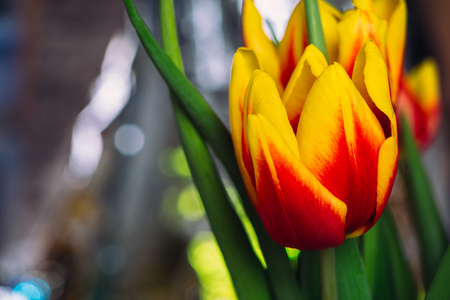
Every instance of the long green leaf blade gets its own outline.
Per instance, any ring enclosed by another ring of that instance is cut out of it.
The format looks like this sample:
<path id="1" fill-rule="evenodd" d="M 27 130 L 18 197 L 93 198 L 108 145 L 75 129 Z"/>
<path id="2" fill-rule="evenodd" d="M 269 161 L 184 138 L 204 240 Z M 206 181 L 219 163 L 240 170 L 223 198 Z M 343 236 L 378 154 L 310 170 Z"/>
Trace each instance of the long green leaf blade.
<path id="1" fill-rule="evenodd" d="M 392 285 L 395 293 L 393 298 L 400 300 L 404 300 L 415 299 L 417 291 L 415 287 L 411 269 L 404 255 L 397 229 L 394 221 L 389 209 L 386 209 L 379 221 L 382 228 L 382 238 L 381 243 L 386 244 L 389 261 L 390 271 L 392 279 Z"/>
<path id="2" fill-rule="evenodd" d="M 389 209 L 386 209 L 381 217 L 373 228 L 363 236 L 363 247 L 365 267 L 368 280 L 374 300 L 395 299 L 404 300 L 415 299 L 417 290 L 414 284 L 411 270 L 404 256 L 395 224 Z"/>
<path id="3" fill-rule="evenodd" d="M 353 239 L 348 239 L 340 246 L 335 248 L 336 262 L 336 274 L 338 289 L 338 293 L 339 299 L 357 299 L 362 300 L 371 299 L 370 293 L 363 264 L 356 239 L 352 238 Z"/>
<path id="4" fill-rule="evenodd" d="M 413 211 L 414 221 L 419 237 L 424 275 L 425 287 L 429 287 L 438 267 L 438 265 L 446 250 L 448 242 L 446 238 L 444 230 L 435 206 L 435 202 L 425 169 L 422 164 L 420 155 L 410 127 L 404 116 L 401 117 L 402 133 L 400 143 L 404 155 L 400 160 L 400 169 L 404 177 L 407 189 L 409 200 Z"/>
<path id="5" fill-rule="evenodd" d="M 201 95 L 169 58 L 158 44 L 138 13 L 134 5 L 132 0 L 124 0 L 125 5 L 130 19 L 145 49 L 166 82 L 180 101 L 183 109 L 196 127 L 201 135 L 209 142 L 214 151 L 222 162 L 227 170 L 241 197 L 244 208 L 256 231 L 259 237 L 262 225 L 255 212 L 249 199 L 236 162 L 230 134 L 227 129 Z"/>
<path id="6" fill-rule="evenodd" d="M 446 253 L 440 263 L 437 273 L 432 282 L 426 298 L 428 300 L 434 300 L 449 299 L 449 290 L 450 268 L 450 247 L 447 247 Z"/>
<path id="7" fill-rule="evenodd" d="M 303 300 L 312 300 L 321 299 L 321 285 L 320 270 L 319 251 L 301 251 L 299 258 L 299 264 L 298 268 L 299 272 L 300 287 L 302 294 Z"/>
<path id="8" fill-rule="evenodd" d="M 192 175 L 201 196 L 210 224 L 225 260 L 237 294 L 240 299 L 270 299 L 270 293 L 264 271 L 251 246 L 244 229 L 231 205 L 221 179 L 206 144 L 180 106 L 178 98 L 172 94 L 172 101 L 180 137 Z M 164 46 L 169 56 L 182 71 L 182 63 L 176 29 L 174 9 L 172 0 L 161 0 L 161 27 Z"/>
<path id="9" fill-rule="evenodd" d="M 231 206 L 225 190 L 206 145 L 178 104 L 174 100 L 174 109 L 177 120 L 180 136 L 194 181 L 199 191 L 213 232 L 223 255 L 228 268 L 237 294 L 240 299 L 271 299 L 269 287 L 263 267 L 257 258 L 239 219 L 236 213 Z"/>
<path id="10" fill-rule="evenodd" d="M 383 216 L 362 238 L 363 244 L 362 242 L 364 264 L 367 278 L 372 297 L 374 300 L 395 299 L 394 294 L 393 282 L 391 276 L 388 254 L 388 250 L 386 245 L 383 241 L 383 229 L 381 224 Z"/>
<path id="11" fill-rule="evenodd" d="M 137 12 L 132 0 L 124 0 L 125 6 L 130 19 L 145 49 L 162 76 L 178 98 L 182 107 L 201 135 L 208 141 L 212 148 L 224 165 L 241 197 L 243 206 L 254 228 L 267 264 L 267 271 L 274 292 L 279 291 L 283 294 L 280 299 L 298 299 L 299 295 L 294 275 L 284 248 L 273 241 L 268 234 L 253 207 L 249 199 L 237 165 L 231 138 L 227 129 L 201 95 L 176 67 L 170 59 L 161 48 Z"/>
<path id="12" fill-rule="evenodd" d="M 321 51 L 328 61 L 327 54 L 326 44 L 325 42 L 320 15 L 318 3 L 318 0 L 305 0 L 305 5 L 307 24 L 308 35 L 309 39 L 309 43 L 312 44 Z"/>

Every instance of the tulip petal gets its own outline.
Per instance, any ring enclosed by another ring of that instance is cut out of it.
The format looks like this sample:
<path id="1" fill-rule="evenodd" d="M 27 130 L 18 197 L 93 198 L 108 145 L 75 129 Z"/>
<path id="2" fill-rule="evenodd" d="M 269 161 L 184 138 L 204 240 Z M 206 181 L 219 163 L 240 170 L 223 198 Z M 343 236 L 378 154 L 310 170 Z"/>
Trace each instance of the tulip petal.
<path id="1" fill-rule="evenodd" d="M 285 31 L 285 34 L 279 45 L 278 50 L 280 61 L 280 81 L 283 87 L 286 87 L 295 68 L 302 55 L 304 50 L 308 44 L 308 39 L 304 1 L 300 1 L 296 6 L 291 16 Z M 325 1 L 319 1 L 320 16 L 322 21 L 324 36 L 326 42 L 327 50 L 330 61 L 333 61 L 337 59 L 338 46 L 338 33 L 336 29 L 337 23 L 341 16 L 340 12 Z"/>
<path id="2" fill-rule="evenodd" d="M 288 115 L 289 121 L 295 133 L 296 132 L 300 115 L 305 101 L 311 87 L 315 80 L 327 66 L 327 62 L 321 51 L 317 49 L 314 45 L 309 45 L 306 49 L 291 77 L 283 95 L 282 99 Z"/>
<path id="3" fill-rule="evenodd" d="M 438 129 L 441 117 L 439 76 L 436 63 L 430 59 L 426 59 L 418 66 L 413 69 L 403 80 L 399 90 L 397 105 L 397 112 L 401 112 L 408 120 L 412 127 L 415 137 L 421 148 L 425 148 L 434 138 Z"/>
<path id="4" fill-rule="evenodd" d="M 348 207 L 345 230 L 346 233 L 351 233 L 362 225 L 372 221 L 375 212 L 377 185 L 378 153 L 381 146 L 385 139 L 383 131 L 377 119 L 340 64 L 335 63 L 324 70 L 312 87 L 303 108 L 298 127 L 297 136 L 301 160 L 319 181 L 325 187 L 335 196 L 345 202 Z"/>
<path id="5" fill-rule="evenodd" d="M 372 40 L 368 40 L 356 58 L 352 77 L 352 81 L 377 118 L 382 127 L 386 137 L 393 136 L 397 137 L 397 128 L 395 114 L 391 102 L 387 69 L 379 50 Z"/>
<path id="6" fill-rule="evenodd" d="M 386 48 L 387 62 L 391 77 L 391 91 L 393 103 L 395 105 L 398 89 L 399 86 L 403 68 L 403 60 L 406 37 L 407 15 L 407 10 L 405 2 L 401 1 L 392 13 L 388 22 L 388 26 L 386 40 Z"/>
<path id="7" fill-rule="evenodd" d="M 248 129 L 249 143 L 254 164 L 258 202 L 258 212 L 270 236 L 277 242 L 285 246 L 305 250 L 317 250 L 340 245 L 344 240 L 344 229 L 345 217 L 347 209 L 345 204 L 336 198 L 317 181 L 293 153 L 271 121 L 263 115 L 257 114 L 248 116 Z"/>
<path id="8" fill-rule="evenodd" d="M 374 11 L 377 16 L 386 20 L 389 20 L 394 12 L 398 7 L 398 5 L 403 3 L 404 5 L 405 0 L 371 0 L 373 1 Z"/>
<path id="9" fill-rule="evenodd" d="M 390 137 L 385 141 L 380 149 L 379 155 L 378 166 L 378 175 L 377 194 L 377 198 L 376 213 L 372 224 L 367 230 L 371 228 L 378 220 L 382 213 L 388 201 L 389 196 L 392 190 L 397 171 L 398 161 L 398 143 L 396 137 Z"/>
<path id="10" fill-rule="evenodd" d="M 377 193 L 376 210 L 373 221 L 362 226 L 351 233 L 347 237 L 359 236 L 368 230 L 374 225 L 381 215 L 387 203 L 393 184 L 397 170 L 398 151 L 397 132 L 397 128 L 395 114 L 389 96 L 389 85 L 387 73 L 387 69 L 380 52 L 373 41 L 367 41 L 358 55 L 356 60 L 352 79 L 356 87 L 378 119 L 383 128 L 386 139 L 380 149 L 378 159 Z"/>
<path id="11" fill-rule="evenodd" d="M 326 1 L 324 0 L 319 0 L 319 8 L 321 11 L 322 13 L 322 10 L 326 12 L 328 15 L 332 16 L 335 20 L 339 21 L 341 19 L 342 15 L 338 9 L 337 9 L 332 5 Z"/>
<path id="12" fill-rule="evenodd" d="M 375 13 L 375 9 L 374 5 L 373 0 L 352 0 L 354 7 L 358 9 L 363 10 L 369 11 Z"/>
<path id="13" fill-rule="evenodd" d="M 338 29 L 340 41 L 339 44 L 339 61 L 347 72 L 348 74 L 352 74 L 355 59 L 361 48 L 368 39 L 372 38 L 375 42 L 382 53 L 383 57 L 385 57 L 385 44 L 387 27 L 387 23 L 385 20 L 379 19 L 376 15 L 369 11 L 357 9 L 348 11 L 344 14 L 342 20 L 338 25 Z"/>
<path id="14" fill-rule="evenodd" d="M 261 68 L 254 53 L 252 50 L 245 48 L 239 48 L 234 56 L 229 91 L 229 101 L 230 123 L 231 130 L 236 159 L 249 195 L 254 205 L 257 203 L 256 196 L 256 192 L 254 184 L 254 176 L 253 165 L 251 161 L 249 149 L 245 138 L 243 129 L 244 117 L 244 101 L 247 88 L 254 70 Z"/>
<path id="15" fill-rule="evenodd" d="M 257 115 L 263 115 L 269 119 L 276 127 L 279 133 L 286 142 L 293 154 L 298 158 L 299 154 L 295 135 L 289 123 L 286 111 L 281 100 L 274 80 L 266 73 L 260 70 L 255 70 L 249 84 L 244 105 L 244 115 L 247 116 L 252 114 Z M 247 118 L 244 118 L 244 131 L 246 131 L 247 122 Z"/>
<path id="16" fill-rule="evenodd" d="M 438 70 L 437 65 L 435 61 L 431 59 L 427 59 L 422 62 L 409 73 L 406 77 L 406 79 L 416 94 L 420 105 L 426 113 L 433 111 L 436 107 L 440 105 L 440 91 Z"/>
<path id="17" fill-rule="evenodd" d="M 242 25 L 244 45 L 254 51 L 258 58 L 264 70 L 269 73 L 272 77 L 278 79 L 280 66 L 277 50 L 273 43 L 266 35 L 263 29 L 263 25 L 261 16 L 255 6 L 253 1 L 249 0 L 244 0 L 242 15 Z"/>
<path id="18" fill-rule="evenodd" d="M 303 52 L 303 50 L 308 44 L 305 10 L 304 1 L 300 1 L 294 9 L 292 13 L 285 31 L 284 37 L 280 42 L 278 48 L 278 54 L 280 58 L 280 81 L 283 87 L 285 88 L 295 67 Z"/>
<path id="19" fill-rule="evenodd" d="M 393 137 L 389 137 L 383 144 L 380 149 L 378 161 L 377 191 L 375 214 L 372 221 L 362 226 L 351 233 L 347 234 L 345 238 L 350 238 L 360 236 L 372 228 L 381 216 L 388 202 L 396 176 L 398 163 L 398 141 Z"/>

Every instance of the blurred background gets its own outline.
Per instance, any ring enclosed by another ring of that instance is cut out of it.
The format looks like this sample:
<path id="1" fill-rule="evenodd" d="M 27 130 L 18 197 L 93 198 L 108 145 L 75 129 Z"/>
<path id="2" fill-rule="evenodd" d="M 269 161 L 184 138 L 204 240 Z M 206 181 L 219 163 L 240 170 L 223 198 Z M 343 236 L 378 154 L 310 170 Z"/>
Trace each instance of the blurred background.
<path id="1" fill-rule="evenodd" d="M 54 0 L 29 1 L 21 0 L 0 0 L 0 299 L 231 299 L 235 298 L 221 255 L 210 232 L 179 143 L 166 86 L 142 48 L 128 20 L 122 1 Z M 228 124 L 227 94 L 231 63 L 235 49 L 242 45 L 240 30 L 240 15 L 242 0 L 174 0 L 180 41 L 187 76 L 199 89 L 224 122 Z M 449 235 L 450 197 L 449 117 L 450 113 L 450 54 L 450 2 L 443 0 L 426 1 L 410 0 L 407 50 L 405 64 L 407 69 L 432 54 L 440 66 L 444 102 L 443 123 L 438 137 L 424 156 L 438 202 L 440 213 Z M 263 17 L 270 20 L 279 39 L 296 1 L 255 0 Z M 159 37 L 159 1 L 135 0 L 137 7 L 154 34 Z M 417 263 L 413 232 L 406 230 L 405 244 L 412 245 L 410 258 Z M 341 10 L 351 7 L 350 1 L 330 1 Z M 408 209 L 399 201 L 400 211 Z M 400 224 L 407 224 L 399 214 Z"/>

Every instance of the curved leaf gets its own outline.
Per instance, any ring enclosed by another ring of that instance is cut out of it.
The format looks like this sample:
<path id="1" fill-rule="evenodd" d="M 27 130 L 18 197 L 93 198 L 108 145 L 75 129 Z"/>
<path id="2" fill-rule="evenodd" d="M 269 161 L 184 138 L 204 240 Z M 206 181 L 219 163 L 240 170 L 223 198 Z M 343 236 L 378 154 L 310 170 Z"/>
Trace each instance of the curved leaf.
<path id="1" fill-rule="evenodd" d="M 414 217 L 414 223 L 418 232 L 421 251 L 425 285 L 427 289 L 430 285 L 432 279 L 437 271 L 438 265 L 446 250 L 448 242 L 436 208 L 434 199 L 427 175 L 422 163 L 421 158 L 410 127 L 405 117 L 402 114 L 401 119 L 402 138 L 400 141 L 403 152 L 400 152 L 404 155 L 400 158 L 400 169 L 404 177 L 407 190 Z"/>
<path id="2" fill-rule="evenodd" d="M 449 295 L 449 289 L 450 267 L 450 247 L 447 247 L 447 251 L 446 251 L 445 255 L 440 263 L 437 273 L 432 282 L 426 298 L 428 300 L 434 300 L 447 299 Z"/>
<path id="3" fill-rule="evenodd" d="M 347 239 L 341 246 L 335 248 L 336 262 L 336 274 L 338 289 L 338 293 L 339 299 L 357 299 L 362 300 L 371 299 L 369 288 L 363 263 L 360 254 L 356 238 L 351 239 Z"/>

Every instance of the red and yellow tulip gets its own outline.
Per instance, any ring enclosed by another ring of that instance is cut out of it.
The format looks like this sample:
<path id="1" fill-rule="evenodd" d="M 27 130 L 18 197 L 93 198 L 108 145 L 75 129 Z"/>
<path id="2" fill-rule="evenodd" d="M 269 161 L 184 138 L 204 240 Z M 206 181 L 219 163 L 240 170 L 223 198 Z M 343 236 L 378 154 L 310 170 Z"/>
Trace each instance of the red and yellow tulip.
<path id="1" fill-rule="evenodd" d="M 438 73 L 436 64 L 431 60 L 426 60 L 410 74 L 404 74 L 403 69 L 403 58 L 406 36 L 407 10 L 405 0 L 353 0 L 355 8 L 344 13 L 341 20 L 338 24 L 339 38 L 338 60 L 350 74 L 353 67 L 354 60 L 360 48 L 367 39 L 371 38 L 375 40 L 387 63 L 390 76 L 391 95 L 397 114 L 404 114 L 412 128 L 417 142 L 422 149 L 429 144 L 436 134 L 440 120 L 440 93 Z"/>
<path id="2" fill-rule="evenodd" d="M 387 68 L 382 55 L 373 41 L 369 39 L 356 57 L 351 78 L 339 63 L 329 65 L 321 52 L 311 45 L 304 50 L 289 79 L 280 90 L 280 76 L 261 56 L 261 52 L 242 47 L 236 52 L 233 64 L 229 93 L 230 123 L 235 152 L 249 195 L 269 234 L 277 242 L 285 246 L 306 250 L 317 250 L 340 245 L 346 238 L 361 235 L 373 226 L 385 208 L 397 170 L 398 150 L 396 120 L 391 101 Z"/>
<path id="3" fill-rule="evenodd" d="M 367 39 L 371 38 L 375 41 L 383 56 L 387 64 L 390 76 L 390 85 L 393 104 L 395 105 L 397 95 L 398 87 L 400 83 L 403 67 L 403 60 L 406 37 L 407 9 L 404 0 L 353 0 L 355 8 L 345 12 L 341 20 L 338 25 L 339 37 L 339 54 L 338 61 L 342 64 L 349 74 L 351 74 L 356 56 L 360 49 Z"/>
<path id="4" fill-rule="evenodd" d="M 403 77 L 401 81 L 397 98 L 396 111 L 397 115 L 402 114 L 405 116 L 412 128 L 416 141 L 422 150 L 435 138 L 439 126 L 441 115 L 441 100 L 438 70 L 435 62 L 430 59 L 426 59 L 409 73 Z"/>
<path id="5" fill-rule="evenodd" d="M 292 73 L 305 48 L 309 44 L 307 32 L 304 1 L 300 1 L 295 8 L 291 16 L 285 31 L 284 38 L 280 41 L 279 45 L 275 45 L 265 34 L 262 25 L 262 18 L 252 0 L 244 0 L 242 16 L 242 25 L 244 44 L 247 47 L 253 49 L 263 67 L 271 76 L 275 81 L 279 90 L 284 91 Z M 337 23 L 341 16 L 340 12 L 324 1 L 319 1 L 319 6 L 328 55 L 331 62 L 337 59 L 337 46 L 338 40 Z"/>
<path id="6" fill-rule="evenodd" d="M 391 99 L 397 113 L 404 113 L 414 130 L 418 144 L 424 148 L 433 138 L 436 134 L 440 118 L 440 94 L 437 75 L 433 74 L 432 79 L 419 76 L 417 72 L 413 75 L 405 75 L 403 71 L 403 61 L 406 37 L 407 13 L 407 8 L 404 0 L 353 0 L 355 8 L 347 11 L 342 14 L 324 1 L 319 1 L 320 11 L 329 58 L 329 62 L 338 61 L 351 76 L 356 57 L 363 44 L 369 39 L 373 39 L 378 47 L 388 67 L 390 81 Z M 262 20 L 252 0 L 244 0 L 242 21 L 244 42 L 245 46 L 254 50 L 262 66 L 275 79 L 279 91 L 283 92 L 292 73 L 308 42 L 304 2 L 300 1 L 292 13 L 283 38 L 278 47 L 266 36 L 262 28 Z M 418 90 L 415 86 L 425 85 L 429 88 L 426 96 Z M 430 66 L 422 70 L 429 73 L 436 69 L 428 60 L 425 65 Z M 397 98 L 401 98 L 402 104 L 396 105 Z M 411 83 L 411 76 L 418 78 Z"/>

